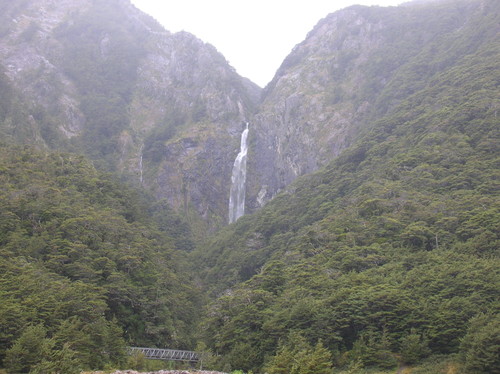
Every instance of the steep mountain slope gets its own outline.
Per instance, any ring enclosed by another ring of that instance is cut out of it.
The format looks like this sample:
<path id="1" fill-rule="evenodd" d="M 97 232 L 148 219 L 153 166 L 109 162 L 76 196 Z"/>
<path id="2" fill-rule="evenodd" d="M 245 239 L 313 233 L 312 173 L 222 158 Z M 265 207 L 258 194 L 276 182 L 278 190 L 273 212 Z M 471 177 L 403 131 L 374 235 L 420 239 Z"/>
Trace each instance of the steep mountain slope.
<path id="1" fill-rule="evenodd" d="M 124 345 L 168 346 L 191 348 L 193 343 L 198 294 L 184 269 L 185 253 L 182 243 L 172 236 L 183 232 L 173 212 L 161 206 L 149 207 L 137 193 L 120 185 L 109 176 L 100 173 L 82 156 L 66 154 L 41 152 L 27 146 L 19 147 L 1 144 L 0 149 L 0 330 L 0 365 L 13 373 L 27 372 L 35 366 L 42 372 L 59 372 L 64 366 L 71 373 L 90 368 L 102 368 L 106 365 L 121 365 L 125 359 Z"/>
<path id="2" fill-rule="evenodd" d="M 258 212 L 222 230 L 207 247 L 197 253 L 206 285 L 218 298 L 208 310 L 205 322 L 207 343 L 223 357 L 223 365 L 272 373 L 291 372 L 290 362 L 306 366 L 310 356 L 326 347 L 339 367 L 377 366 L 391 368 L 399 364 L 413 364 L 432 354 L 461 354 L 452 358 L 455 371 L 459 362 L 466 373 L 492 373 L 499 368 L 498 339 L 500 212 L 498 189 L 499 166 L 500 40 L 499 36 L 500 4 L 495 1 L 466 2 L 471 7 L 465 24 L 418 51 L 413 58 L 395 71 L 379 93 L 367 118 L 379 118 L 360 132 L 358 140 L 324 168 L 293 183 Z M 431 3 L 422 32 L 425 37 L 435 22 L 441 25 L 443 12 Z M 356 8 L 348 12 L 383 12 L 379 9 Z M 413 29 L 413 38 L 420 40 L 419 29 Z M 385 67 L 384 55 L 380 55 L 379 68 Z M 387 54 L 388 65 L 395 56 Z M 364 92 L 354 91 L 354 95 L 363 96 Z M 305 54 L 304 61 L 314 60 Z"/>
<path id="3" fill-rule="evenodd" d="M 107 170 L 118 170 L 138 185 L 143 185 L 177 209 L 205 217 L 211 227 L 226 221 L 231 167 L 237 151 L 241 125 L 253 111 L 259 95 L 259 88 L 238 75 L 215 49 L 185 32 L 172 34 L 160 27 L 154 20 L 137 10 L 126 0 L 81 0 L 63 1 L 35 0 L 15 2 L 5 0 L 0 2 L 2 28 L 0 32 L 0 62 L 3 72 L 1 78 L 2 96 L 15 97 L 4 105 L 0 128 L 3 136 L 13 140 L 45 147 L 83 152 Z"/>
<path id="4" fill-rule="evenodd" d="M 468 25 L 444 39 L 445 44 L 433 44 L 431 48 L 422 50 L 418 57 L 398 71 L 390 85 L 380 96 L 379 103 L 392 102 L 395 106 L 389 111 L 384 111 L 370 128 L 359 134 L 360 138 L 351 149 L 344 152 L 338 162 L 359 163 L 364 160 L 371 149 L 384 149 L 389 156 L 381 159 L 381 165 L 370 165 L 371 173 L 382 167 L 387 167 L 386 163 L 395 157 L 404 159 L 403 154 L 421 153 L 418 158 L 404 165 L 402 171 L 425 164 L 425 155 L 432 155 L 434 145 L 451 140 L 444 135 L 450 132 L 466 133 L 473 145 L 483 147 L 494 156 L 497 138 L 498 78 L 498 67 L 495 60 L 498 52 L 498 28 L 493 27 L 498 18 L 498 6 L 493 2 L 479 2 L 480 6 Z M 326 213 L 325 207 L 321 209 L 298 209 L 284 221 L 292 223 L 294 228 L 314 221 Z M 353 187 L 368 182 L 366 175 L 353 168 Z M 436 141 L 430 141 L 417 144 L 411 133 L 436 136 Z M 292 185 L 280 196 L 280 200 L 287 196 L 298 200 L 297 187 Z M 452 155 L 437 148 L 434 163 L 439 164 L 446 161 L 444 157 Z M 477 121 L 487 115 L 488 119 L 484 128 L 475 125 L 465 126 L 470 121 Z M 455 162 L 466 162 L 476 154 L 470 150 Z M 339 179 L 333 173 L 329 179 L 320 179 L 324 182 L 339 183 Z M 310 174 L 301 184 L 317 180 L 316 174 Z M 407 143 L 390 146 L 385 142 L 396 140 Z M 238 245 L 242 242 L 238 239 L 231 247 L 243 249 L 244 245 Z M 302 215 L 311 216 L 306 222 L 299 221 Z M 441 23 L 441 13 L 436 13 L 435 21 Z M 220 258 L 209 253 L 207 257 L 215 259 Z M 276 213 L 274 205 L 265 212 L 272 211 Z M 451 139 L 459 145 L 464 145 L 457 139 Z M 403 101 L 395 105 L 397 96 Z M 449 165 L 441 165 L 449 173 Z M 227 256 L 220 256 L 223 261 L 229 260 Z M 314 200 L 314 195 L 302 197 Z M 237 231 L 237 227 L 224 233 Z M 418 151 L 410 150 L 418 145 Z M 405 96 L 401 91 L 407 92 L 407 97 L 403 100 Z M 445 185 L 442 193 L 448 192 Z M 237 281 L 248 277 L 237 277 Z M 429 29 L 427 24 L 424 33 Z M 459 147 L 453 153 L 459 152 Z M 257 219 L 252 216 L 249 220 Z"/>
<path id="5" fill-rule="evenodd" d="M 331 364 L 359 373 L 364 366 L 390 367 L 415 364 L 436 353 L 444 372 L 491 373 L 498 369 L 499 244 L 498 153 L 500 62 L 500 2 L 493 0 L 419 2 L 396 8 L 352 7 L 326 17 L 288 57 L 265 92 L 260 109 L 256 105 L 261 90 L 235 73 L 220 54 L 188 33 L 170 34 L 124 0 L 0 0 L 0 134 L 6 142 L 32 144 L 39 148 L 0 146 L 0 357 L 11 372 L 49 372 L 64 365 L 77 369 L 121 364 L 124 343 L 182 348 L 194 347 L 194 331 L 201 332 L 219 367 L 274 373 L 329 373 Z M 197 323 L 199 297 L 187 273 L 186 252 L 194 247 L 190 229 L 199 235 L 226 222 L 231 168 L 245 120 L 250 122 L 247 207 L 258 212 L 242 218 L 190 253 L 191 272 L 213 298 L 200 327 Z M 159 202 L 151 208 L 135 195 L 95 169 L 108 169 L 153 192 Z M 52 153 L 46 149 L 71 150 L 81 155 Z M 189 219 L 189 228 L 170 207 Z"/>
<path id="6" fill-rule="evenodd" d="M 119 171 L 136 185 L 145 187 L 187 217 L 199 233 L 222 226 L 227 222 L 227 209 L 232 164 L 236 155 L 243 122 L 251 121 L 247 192 L 247 212 L 258 210 L 298 176 L 317 170 L 350 146 L 379 119 L 431 78 L 433 74 L 473 51 L 476 43 L 472 40 L 459 47 L 461 31 L 468 30 L 488 4 L 480 1 L 435 2 L 388 8 L 355 6 L 330 15 L 321 21 L 287 58 L 265 91 L 262 105 L 257 109 L 260 90 L 249 81 L 239 77 L 216 50 L 187 33 L 171 34 L 126 1 L 79 0 L 56 2 L 44 0 L 1 2 L 0 61 L 5 74 L 0 74 L 2 102 L 0 131 L 6 139 L 57 149 L 77 151 L 89 156 L 102 168 Z M 444 53 L 443 45 L 449 45 L 449 54 Z"/>
<path id="7" fill-rule="evenodd" d="M 253 210 L 259 208 L 298 176 L 314 171 L 336 157 L 370 128 L 382 116 L 389 114 L 402 101 L 427 84 L 435 73 L 447 68 L 466 55 L 474 53 L 480 42 L 473 39 L 461 41 L 461 36 L 473 31 L 478 17 L 482 17 L 489 3 L 480 1 L 440 1 L 422 5 L 410 3 L 406 6 L 382 8 L 354 6 L 332 14 L 321 20 L 302 43 L 298 44 L 285 60 L 271 83 L 265 89 L 263 102 L 252 124 L 252 144 L 249 155 L 248 209 Z M 497 33 L 494 29 L 483 32 Z"/>

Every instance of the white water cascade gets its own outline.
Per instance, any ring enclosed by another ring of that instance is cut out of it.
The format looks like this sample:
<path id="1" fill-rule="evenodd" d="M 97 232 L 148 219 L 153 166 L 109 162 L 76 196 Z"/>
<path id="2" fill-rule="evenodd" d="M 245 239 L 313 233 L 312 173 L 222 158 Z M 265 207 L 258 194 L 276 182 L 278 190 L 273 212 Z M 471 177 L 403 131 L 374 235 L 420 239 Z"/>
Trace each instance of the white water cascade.
<path id="1" fill-rule="evenodd" d="M 248 145 L 247 141 L 249 129 L 247 122 L 246 127 L 241 136 L 241 140 L 240 151 L 235 159 L 232 171 L 229 204 L 229 223 L 233 223 L 239 218 L 244 215 L 245 206 L 246 180 L 246 166 Z"/>
<path id="2" fill-rule="evenodd" d="M 140 181 L 141 187 L 143 184 L 143 151 L 144 145 L 142 145 L 140 149 L 139 167 L 140 177 Z"/>

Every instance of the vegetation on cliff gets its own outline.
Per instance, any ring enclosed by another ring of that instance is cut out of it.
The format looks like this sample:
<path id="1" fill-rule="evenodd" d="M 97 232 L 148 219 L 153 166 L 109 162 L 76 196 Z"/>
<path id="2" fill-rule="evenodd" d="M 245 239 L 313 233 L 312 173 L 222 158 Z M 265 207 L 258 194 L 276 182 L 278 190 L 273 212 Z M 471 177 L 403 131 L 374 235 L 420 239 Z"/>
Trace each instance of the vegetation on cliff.
<path id="1" fill-rule="evenodd" d="M 52 3 L 44 0 L 15 1 L 0 1 L 0 98 L 0 134 L 12 142 L 34 144 L 48 149 L 85 154 L 101 170 L 117 172 L 137 186 L 144 187 L 156 196 L 166 199 L 175 210 L 214 230 L 227 222 L 226 201 L 234 150 L 238 143 L 241 123 L 255 111 L 261 89 L 238 74 L 215 48 L 187 32 L 171 33 L 133 6 L 129 0 L 76 0 Z"/>
<path id="2" fill-rule="evenodd" d="M 467 372 L 492 373 L 500 367 L 498 348 L 499 262 L 498 137 L 498 90 L 500 78 L 498 33 L 491 32 L 499 18 L 498 5 L 486 1 L 490 11 L 477 26 L 457 35 L 460 39 L 451 50 L 431 52 L 436 59 L 450 53 L 462 56 L 439 66 L 425 59 L 432 68 L 417 74 L 419 62 L 404 66 L 404 71 L 414 71 L 415 75 L 406 75 L 405 85 L 414 91 L 377 120 L 360 140 L 322 170 L 298 180 L 256 214 L 244 217 L 215 237 L 208 247 L 199 252 L 207 286 L 218 297 L 208 309 L 205 320 L 206 338 L 210 347 L 224 357 L 224 365 L 257 371 L 291 352 L 281 348 L 294 343 L 298 334 L 312 347 L 320 343 L 332 353 L 335 366 L 395 367 L 398 363 L 415 364 L 432 354 L 457 355 Z M 471 40 L 482 40 L 480 45 L 472 45 Z"/>
<path id="3" fill-rule="evenodd" d="M 291 53 L 265 94 L 279 105 L 263 104 L 270 117 L 257 113 L 256 123 L 271 124 L 266 118 L 279 118 L 281 108 L 288 128 L 278 135 L 295 140 L 303 134 L 299 126 L 313 128 L 325 107 L 331 116 L 322 117 L 322 137 L 336 131 L 335 112 L 357 111 L 351 119 L 356 133 L 336 151 L 335 159 L 316 172 L 295 180 L 256 214 L 245 216 L 207 240 L 200 216 L 219 225 L 227 202 L 230 167 L 234 159 L 232 140 L 239 137 L 242 117 L 252 114 L 257 88 L 240 80 L 216 51 L 187 33 L 169 34 L 148 18 L 139 20 L 126 0 L 84 2 L 86 7 L 65 16 L 49 39 L 58 64 L 35 65 L 44 51 L 29 44 L 48 30 L 35 11 L 40 3 L 25 0 L 15 3 L 2 1 L 0 37 L 9 37 L 0 52 L 11 51 L 12 66 L 16 67 L 15 52 L 33 64 L 15 74 L 8 63 L 0 73 L 0 218 L 0 366 L 13 373 L 69 373 L 124 365 L 126 344 L 185 349 L 203 347 L 215 354 L 205 364 L 223 370 L 239 369 L 259 373 L 327 374 L 337 369 L 352 373 L 421 365 L 414 373 L 435 373 L 443 369 L 468 374 L 499 373 L 500 220 L 498 151 L 500 64 L 499 22 L 500 4 L 497 0 L 447 1 L 391 9 L 358 7 L 327 17 L 317 27 L 327 33 L 330 20 L 359 19 L 361 24 L 341 25 L 330 55 L 311 59 L 312 38 Z M 140 163 L 141 183 L 170 200 L 155 200 L 98 169 L 137 168 Z M 371 56 L 345 53 L 350 45 L 377 26 L 386 39 Z M 10 31 L 19 24 L 11 20 L 21 15 L 31 3 L 33 22 L 19 35 Z M 60 130 L 64 113 L 82 121 L 67 138 Z M 290 141 L 282 160 L 306 158 Z M 268 173 L 283 176 L 266 152 L 261 153 Z M 198 214 L 190 227 L 171 206 L 187 215 Z M 277 138 L 262 130 L 271 140 L 263 146 L 270 150 Z M 249 141 L 255 152 L 261 139 L 254 135 Z M 83 152 L 79 154 L 51 152 L 50 148 Z M 298 86 L 286 86 L 285 75 L 293 70 L 289 77 Z M 9 48 L 19 43 L 28 48 L 14 52 Z M 317 147 L 317 137 L 310 136 L 308 146 Z M 317 82 L 304 89 L 300 81 Z M 66 98 L 73 105 L 59 107 Z"/>

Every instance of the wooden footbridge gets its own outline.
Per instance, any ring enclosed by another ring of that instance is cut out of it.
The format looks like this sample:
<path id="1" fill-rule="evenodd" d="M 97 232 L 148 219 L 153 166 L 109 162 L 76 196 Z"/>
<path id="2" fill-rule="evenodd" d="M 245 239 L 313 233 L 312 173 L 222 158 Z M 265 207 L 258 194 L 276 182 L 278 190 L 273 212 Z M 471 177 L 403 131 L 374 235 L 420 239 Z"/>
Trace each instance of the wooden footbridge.
<path id="1" fill-rule="evenodd" d="M 145 358 L 150 359 L 173 361 L 198 362 L 201 358 L 201 354 L 197 352 L 191 351 L 178 350 L 168 349 L 150 348 L 138 347 L 128 347 L 127 351 L 129 355 L 132 355 L 140 353 L 144 355 Z"/>

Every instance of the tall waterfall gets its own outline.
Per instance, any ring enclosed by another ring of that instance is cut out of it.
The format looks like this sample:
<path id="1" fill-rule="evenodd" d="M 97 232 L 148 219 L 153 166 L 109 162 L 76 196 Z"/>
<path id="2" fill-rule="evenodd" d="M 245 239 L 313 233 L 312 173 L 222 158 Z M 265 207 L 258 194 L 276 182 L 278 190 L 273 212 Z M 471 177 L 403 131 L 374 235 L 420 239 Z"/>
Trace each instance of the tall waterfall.
<path id="1" fill-rule="evenodd" d="M 140 151 L 139 166 L 140 177 L 140 181 L 141 187 L 143 184 L 143 151 L 144 145 L 141 145 Z"/>
<path id="2" fill-rule="evenodd" d="M 241 136 L 241 140 L 240 151 L 235 159 L 232 171 L 229 204 L 229 223 L 233 223 L 244 214 L 245 206 L 245 194 L 246 190 L 245 186 L 246 178 L 246 166 L 248 145 L 247 141 L 249 129 L 247 122 L 246 127 Z"/>

